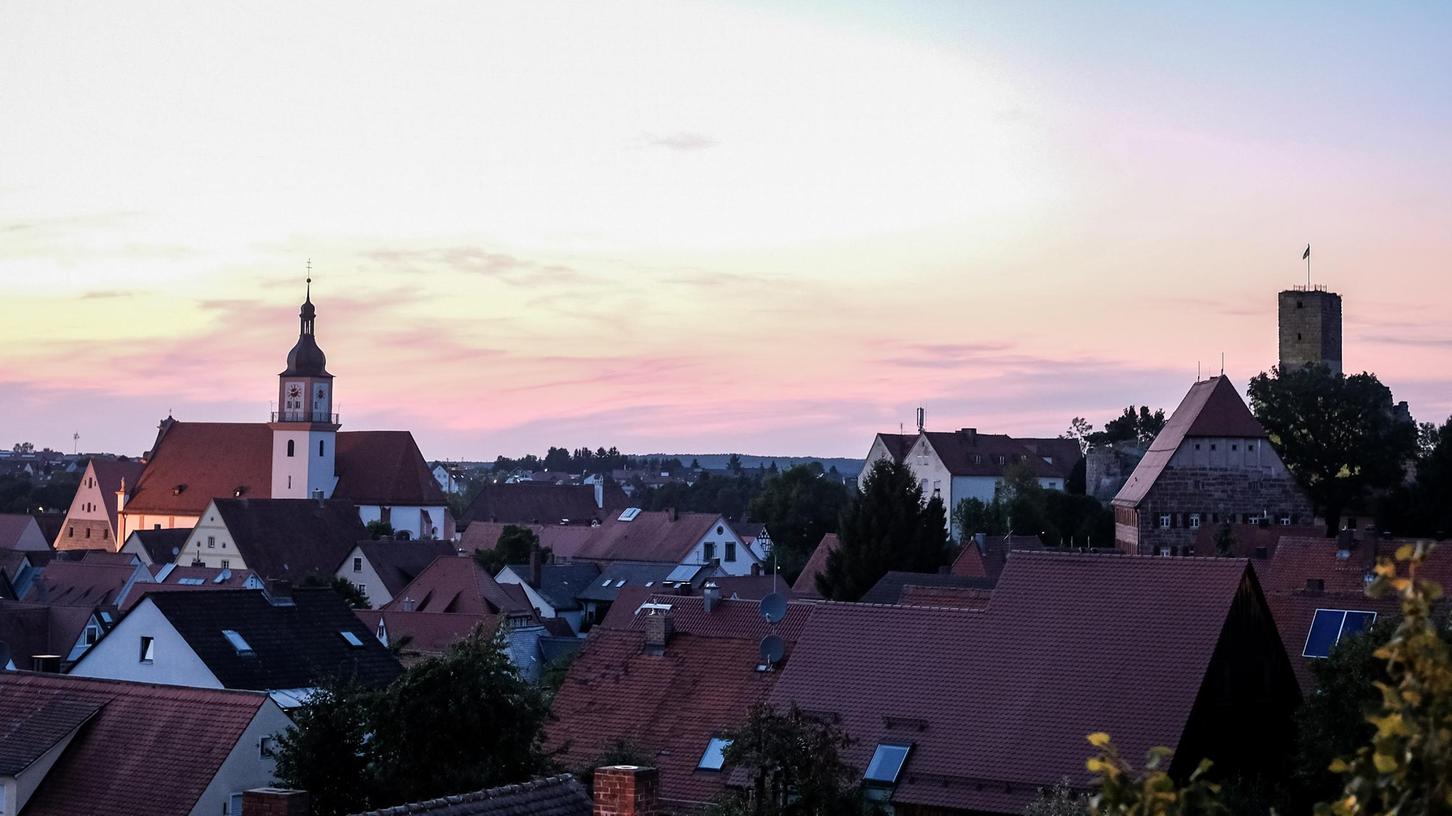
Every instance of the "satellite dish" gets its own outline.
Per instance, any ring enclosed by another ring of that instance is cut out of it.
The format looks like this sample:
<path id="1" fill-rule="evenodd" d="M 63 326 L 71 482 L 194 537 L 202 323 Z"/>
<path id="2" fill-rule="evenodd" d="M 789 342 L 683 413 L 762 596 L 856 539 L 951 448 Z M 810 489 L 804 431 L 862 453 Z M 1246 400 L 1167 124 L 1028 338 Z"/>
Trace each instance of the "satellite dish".
<path id="1" fill-rule="evenodd" d="M 787 599 L 779 593 L 772 593 L 765 596 L 760 603 L 761 613 L 768 623 L 775 624 L 783 619 L 787 610 Z"/>
<path id="2" fill-rule="evenodd" d="M 11 650 L 8 644 L 4 641 L 0 641 L 0 670 L 4 670 L 6 666 L 8 666 L 11 656 Z"/>
<path id="3" fill-rule="evenodd" d="M 768 635 L 760 641 L 760 655 L 764 663 L 769 665 L 779 663 L 784 654 L 785 645 L 783 639 L 776 635 Z"/>
<path id="4" fill-rule="evenodd" d="M 179 548 L 175 546 L 171 548 L 171 553 L 174 558 L 179 555 L 180 551 Z"/>

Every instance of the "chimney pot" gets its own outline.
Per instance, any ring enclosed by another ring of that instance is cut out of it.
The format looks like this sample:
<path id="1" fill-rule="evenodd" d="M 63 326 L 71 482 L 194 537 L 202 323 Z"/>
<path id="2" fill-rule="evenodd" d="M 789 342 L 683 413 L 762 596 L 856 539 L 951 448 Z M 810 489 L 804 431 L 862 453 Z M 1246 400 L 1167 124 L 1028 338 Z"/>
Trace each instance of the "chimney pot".
<path id="1" fill-rule="evenodd" d="M 707 581 L 703 588 L 703 595 L 704 611 L 708 614 L 712 613 L 721 600 L 719 587 L 712 581 Z"/>

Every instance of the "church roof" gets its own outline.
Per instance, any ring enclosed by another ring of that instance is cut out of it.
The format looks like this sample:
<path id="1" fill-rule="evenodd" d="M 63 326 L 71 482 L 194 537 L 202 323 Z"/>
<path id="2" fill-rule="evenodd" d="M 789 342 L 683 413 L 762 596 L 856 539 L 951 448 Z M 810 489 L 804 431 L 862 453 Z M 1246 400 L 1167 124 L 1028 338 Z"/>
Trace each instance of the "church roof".
<path id="1" fill-rule="evenodd" d="M 199 515 L 212 498 L 271 498 L 272 431 L 265 423 L 199 423 L 168 421 L 165 425 L 125 508 L 128 513 Z M 442 506 L 446 501 L 409 431 L 355 431 L 337 433 L 335 465 L 338 483 L 331 497 L 363 505 Z"/>

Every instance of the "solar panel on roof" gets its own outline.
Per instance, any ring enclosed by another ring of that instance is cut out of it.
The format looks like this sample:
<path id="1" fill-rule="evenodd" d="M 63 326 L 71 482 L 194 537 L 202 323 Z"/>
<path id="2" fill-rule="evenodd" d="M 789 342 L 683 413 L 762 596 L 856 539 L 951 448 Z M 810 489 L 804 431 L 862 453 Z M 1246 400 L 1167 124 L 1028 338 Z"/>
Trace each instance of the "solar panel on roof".
<path id="1" fill-rule="evenodd" d="M 1371 626 L 1377 616 L 1375 612 L 1332 609 L 1316 609 L 1303 651 L 1303 657 L 1314 658 L 1327 658 L 1334 646 L 1344 637 L 1356 634 Z"/>
<path id="2" fill-rule="evenodd" d="M 672 569 L 665 580 L 671 582 L 684 582 L 689 581 L 693 578 L 699 567 L 695 565 L 680 565 Z"/>

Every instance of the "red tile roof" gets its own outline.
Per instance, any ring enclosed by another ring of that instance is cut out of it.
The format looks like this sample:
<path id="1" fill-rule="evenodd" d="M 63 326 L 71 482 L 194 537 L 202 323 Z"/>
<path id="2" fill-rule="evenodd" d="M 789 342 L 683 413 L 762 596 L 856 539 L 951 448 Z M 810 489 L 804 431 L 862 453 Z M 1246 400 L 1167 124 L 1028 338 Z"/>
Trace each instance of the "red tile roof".
<path id="1" fill-rule="evenodd" d="M 960 577 L 988 577 L 983 558 L 976 544 L 970 539 L 964 543 L 960 552 L 953 562 L 949 570 L 951 574 Z"/>
<path id="2" fill-rule="evenodd" d="M 1267 434 L 1255 419 L 1228 378 L 1223 375 L 1195 383 L 1152 443 L 1127 481 L 1112 502 L 1132 507 L 1143 499 L 1168 464 L 1184 439 L 1194 437 L 1222 437 L 1265 439 Z"/>
<path id="3" fill-rule="evenodd" d="M 1324 591 L 1336 593 L 1362 593 L 1367 585 L 1365 579 L 1375 563 L 1375 545 L 1371 543 L 1360 543 L 1350 550 L 1342 550 L 1335 539 L 1319 537 L 1288 537 L 1281 538 L 1272 558 L 1267 561 L 1256 560 L 1254 564 L 1263 589 L 1268 594 L 1306 590 L 1308 580 L 1320 580 Z"/>
<path id="4" fill-rule="evenodd" d="M 632 521 L 621 521 L 618 516 L 609 518 L 592 532 L 572 557 L 582 560 L 656 562 L 679 563 L 687 557 L 695 545 L 713 531 L 716 526 L 726 524 L 717 513 L 676 513 L 661 511 L 639 513 Z"/>
<path id="5" fill-rule="evenodd" d="M 23 600 L 53 605 L 70 605 L 92 607 L 116 604 L 120 598 L 121 592 L 139 569 L 128 564 L 57 561 L 48 564 L 32 585 Z"/>
<path id="6" fill-rule="evenodd" d="M 190 814 L 232 750 L 264 705 L 271 705 L 265 694 L 156 685 L 26 673 L 0 673 L 0 734 L 4 734 L 37 711 L 61 703 L 73 706 L 95 706 L 99 709 L 60 756 L 24 809 L 25 816 L 88 816 L 99 813 L 143 813 L 162 816 Z M 145 784 L 143 780 L 163 780 L 163 784 Z"/>
<path id="7" fill-rule="evenodd" d="M 441 556 L 457 554 L 459 549 L 451 541 L 435 540 L 384 540 L 359 541 L 356 547 L 378 575 L 390 596 L 395 595 L 418 576 L 435 559 Z"/>
<path id="8" fill-rule="evenodd" d="M 893 800 L 922 806 L 1019 813 L 1038 787 L 1066 777 L 1075 785 L 1087 785 L 1085 734 L 1107 729 L 1126 756 L 1141 756 L 1153 745 L 1177 746 L 1234 602 L 1259 595 L 1241 592 L 1253 578 L 1242 560 L 1018 552 L 1010 560 L 985 611 L 824 603 L 812 614 L 771 696 L 778 705 L 795 702 L 810 711 L 835 713 L 856 742 L 844 758 L 863 768 L 878 741 L 908 740 L 915 745 Z"/>
<path id="9" fill-rule="evenodd" d="M 44 541 L 44 537 L 36 520 L 31 515 L 20 513 L 2 513 L 0 517 L 0 548 L 18 548 L 27 532 L 33 533 L 33 537 Z"/>
<path id="10" fill-rule="evenodd" d="M 835 533 L 826 533 L 815 548 L 792 587 L 793 595 L 802 598 L 818 598 L 822 597 L 816 586 L 816 577 L 825 572 L 829 555 L 841 546 L 840 537 Z"/>
<path id="11" fill-rule="evenodd" d="M 579 652 L 551 706 L 555 719 L 546 728 L 546 749 L 561 751 L 557 759 L 567 767 L 593 767 L 604 748 L 620 740 L 642 752 L 660 772 L 662 800 L 679 805 L 706 802 L 725 789 L 725 773 L 694 770 L 711 736 L 740 726 L 752 703 L 764 699 L 781 672 L 758 672 L 759 640 L 765 630 L 752 602 L 726 602 L 709 616 L 704 613 L 700 599 L 658 595 L 652 600 L 671 601 L 676 631 L 661 656 L 645 654 L 643 621 L 631 614 L 625 628 L 597 627 Z M 782 627 L 790 662 L 793 638 L 815 604 L 794 605 Z"/>
<path id="12" fill-rule="evenodd" d="M 243 498 L 267 498 L 271 496 L 272 430 L 263 423 L 200 423 L 171 421 L 164 425 L 124 511 L 131 513 L 199 515 L 211 498 L 232 498 L 240 487 Z M 337 433 L 335 465 L 338 482 L 331 498 L 369 505 L 410 506 L 439 506 L 447 503 L 409 431 L 353 431 Z"/>
<path id="13" fill-rule="evenodd" d="M 516 585 L 501 585 L 469 555 L 445 555 L 437 558 L 411 582 L 400 590 L 383 609 L 389 611 L 441 612 L 486 615 L 510 614 L 532 616 L 534 611 L 522 589 Z"/>
<path id="14" fill-rule="evenodd" d="M 591 520 L 601 519 L 611 513 L 596 506 L 594 487 L 589 485 L 562 485 L 538 483 L 491 484 L 483 486 L 460 520 L 471 525 L 477 521 L 522 524 L 541 524 L 552 525 L 564 522 L 588 524 Z"/>
<path id="15" fill-rule="evenodd" d="M 116 498 L 123 481 L 128 488 L 137 484 L 144 466 L 142 462 L 135 460 L 124 460 L 92 459 L 89 466 L 93 473 L 97 488 L 100 492 L 113 532 L 119 530 Z"/>
<path id="16" fill-rule="evenodd" d="M 584 787 L 569 773 L 527 782 L 369 811 L 353 816 L 591 816 L 594 805 Z"/>
<path id="17" fill-rule="evenodd" d="M 399 656 L 404 665 L 408 666 L 425 659 L 443 654 L 451 645 L 465 637 L 477 627 L 483 627 L 485 632 L 491 634 L 498 628 L 500 616 L 472 613 L 406 612 L 399 610 L 353 610 L 376 637 L 381 620 L 391 645 L 400 647 Z"/>
<path id="18" fill-rule="evenodd" d="M 969 609 L 983 609 L 987 607 L 992 597 L 992 590 L 974 587 L 907 585 L 903 587 L 897 603 L 904 606 L 918 606 Z"/>
<path id="19" fill-rule="evenodd" d="M 0 640 L 9 646 L 12 660 L 18 669 L 27 670 L 34 668 L 32 658 L 38 655 L 57 655 L 64 661 L 80 638 L 87 624 L 95 613 L 95 607 L 50 605 L 5 601 L 0 601 Z"/>
<path id="20" fill-rule="evenodd" d="M 1399 602 L 1394 595 L 1376 599 L 1368 598 L 1362 590 L 1348 592 L 1332 592 L 1318 593 L 1299 591 L 1268 594 L 1267 600 L 1285 649 L 1290 660 L 1303 694 L 1309 694 L 1314 690 L 1316 682 L 1312 667 L 1318 659 L 1303 656 L 1316 609 L 1334 609 L 1376 612 L 1379 619 L 1399 617 Z"/>

